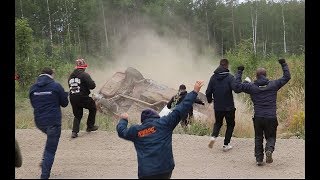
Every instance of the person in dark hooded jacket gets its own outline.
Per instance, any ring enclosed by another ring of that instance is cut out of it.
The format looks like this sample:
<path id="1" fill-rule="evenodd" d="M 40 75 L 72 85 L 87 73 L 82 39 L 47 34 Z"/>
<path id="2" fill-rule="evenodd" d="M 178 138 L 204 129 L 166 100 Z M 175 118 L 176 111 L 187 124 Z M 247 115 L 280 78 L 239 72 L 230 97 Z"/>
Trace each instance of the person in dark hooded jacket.
<path id="1" fill-rule="evenodd" d="M 219 134 L 221 128 L 223 124 L 223 118 L 225 118 L 227 126 L 224 140 L 223 151 L 227 151 L 233 148 L 230 144 L 229 145 L 235 125 L 235 111 L 236 109 L 234 105 L 234 101 L 232 91 L 234 89 L 233 84 L 234 80 L 234 76 L 230 74 L 228 69 L 229 63 L 227 59 L 221 59 L 220 64 L 214 72 L 214 73 L 211 77 L 206 91 L 206 95 L 208 103 L 214 102 L 215 123 L 214 124 L 213 130 L 209 144 L 209 148 L 212 148 L 215 141 Z"/>
<path id="2" fill-rule="evenodd" d="M 170 109 L 172 109 L 176 107 L 176 105 L 177 105 L 182 102 L 182 101 L 185 97 L 187 95 L 186 86 L 183 84 L 182 83 L 179 87 L 178 93 L 170 99 L 170 100 L 167 104 L 167 108 Z M 180 122 L 182 126 L 183 127 L 188 126 L 189 122 L 190 124 L 189 120 L 193 118 L 193 106 L 185 117 L 184 116 Z M 196 97 L 195 103 L 199 104 L 204 105 L 204 103 L 201 99 L 197 98 Z"/>
<path id="3" fill-rule="evenodd" d="M 175 166 L 172 149 L 172 134 L 174 129 L 182 118 L 187 115 L 197 97 L 198 93 L 203 85 L 203 81 L 197 81 L 194 86 L 194 90 L 188 93 L 180 104 L 168 115 L 160 118 L 159 114 L 155 110 L 149 109 L 143 110 L 141 114 L 141 125 L 133 125 L 127 129 L 128 123 L 128 114 L 124 113 L 120 115 L 120 119 L 116 127 L 119 137 L 133 142 L 137 153 L 138 165 L 138 177 L 141 179 L 170 179 L 173 170 Z"/>
<path id="4" fill-rule="evenodd" d="M 91 77 L 85 70 L 88 66 L 84 59 L 76 59 L 76 65 L 75 69 L 69 77 L 68 82 L 70 90 L 70 100 L 72 107 L 74 118 L 73 124 L 72 133 L 71 137 L 74 138 L 78 137 L 78 133 L 80 128 L 80 123 L 83 116 L 83 108 L 88 109 L 89 113 L 87 120 L 87 132 L 95 131 L 99 128 L 93 124 L 95 124 L 96 112 L 97 110 L 95 102 L 90 96 L 89 98 L 90 91 L 96 87 L 95 82 L 91 78 Z"/>
<path id="5" fill-rule="evenodd" d="M 241 82 L 242 73 L 244 69 L 244 66 L 239 66 L 235 81 L 235 92 L 237 93 L 244 92 L 250 95 L 254 108 L 254 115 L 253 120 L 255 135 L 255 152 L 256 164 L 259 166 L 263 165 L 264 151 L 266 155 L 266 163 L 273 163 L 272 154 L 275 148 L 276 137 L 276 133 L 278 124 L 276 113 L 276 106 L 277 94 L 278 90 L 286 84 L 291 78 L 290 72 L 287 64 L 284 59 L 279 59 L 278 61 L 281 65 L 283 72 L 283 77 L 276 80 L 271 81 L 267 78 L 267 74 L 265 68 L 258 68 L 256 72 L 256 76 L 257 80 L 252 83 L 247 83 Z M 263 140 L 265 136 L 266 142 L 265 148 L 263 148 Z"/>
<path id="6" fill-rule="evenodd" d="M 32 85 L 29 92 L 29 96 L 31 104 L 34 109 L 34 118 L 36 127 L 40 130 L 47 135 L 47 139 L 44 151 L 41 165 L 42 171 L 40 179 L 49 179 L 51 170 L 54 160 L 61 133 L 61 118 L 62 120 L 61 110 L 60 106 L 65 107 L 68 105 L 68 94 L 61 85 L 53 80 L 54 73 L 52 69 L 45 67 L 42 72 L 37 79 L 36 83 Z"/>

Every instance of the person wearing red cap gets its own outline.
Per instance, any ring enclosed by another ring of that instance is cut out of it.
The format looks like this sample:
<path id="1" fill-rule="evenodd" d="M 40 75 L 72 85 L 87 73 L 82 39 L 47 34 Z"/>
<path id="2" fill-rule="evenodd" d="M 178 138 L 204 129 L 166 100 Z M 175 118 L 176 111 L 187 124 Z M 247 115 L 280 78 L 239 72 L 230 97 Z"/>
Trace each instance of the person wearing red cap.
<path id="1" fill-rule="evenodd" d="M 78 137 L 78 133 L 80 128 L 80 122 L 83 116 L 83 108 L 88 109 L 89 113 L 87 121 L 87 127 L 86 131 L 89 132 L 98 130 L 98 126 L 95 126 L 96 107 L 95 102 L 90 96 L 89 98 L 90 91 L 96 87 L 96 85 L 89 74 L 85 71 L 88 66 L 84 59 L 77 59 L 75 69 L 71 74 L 68 80 L 70 91 L 70 102 L 72 106 L 74 117 L 72 132 L 71 138 L 75 138 Z"/>

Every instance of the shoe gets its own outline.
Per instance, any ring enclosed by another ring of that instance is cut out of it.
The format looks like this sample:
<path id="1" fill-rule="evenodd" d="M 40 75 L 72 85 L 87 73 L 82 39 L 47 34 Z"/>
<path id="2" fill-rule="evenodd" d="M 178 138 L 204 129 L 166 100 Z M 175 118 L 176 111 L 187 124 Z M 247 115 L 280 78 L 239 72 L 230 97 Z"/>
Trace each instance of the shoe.
<path id="1" fill-rule="evenodd" d="M 223 151 L 225 152 L 233 148 L 232 147 L 231 145 L 230 145 L 223 145 Z"/>
<path id="2" fill-rule="evenodd" d="M 98 130 L 99 127 L 98 126 L 94 126 L 90 128 L 87 128 L 86 131 L 89 132 Z"/>
<path id="3" fill-rule="evenodd" d="M 209 148 L 212 148 L 214 143 L 215 143 L 216 139 L 216 137 L 211 137 L 210 141 L 208 145 Z"/>
<path id="4" fill-rule="evenodd" d="M 258 161 L 256 162 L 257 166 L 263 166 L 263 164 L 264 166 L 263 161 Z"/>
<path id="5" fill-rule="evenodd" d="M 74 138 L 78 137 L 78 134 L 74 132 L 73 131 L 71 137 Z"/>
<path id="6" fill-rule="evenodd" d="M 273 161 L 272 156 L 272 152 L 270 151 L 266 151 L 266 163 L 272 163 Z"/>

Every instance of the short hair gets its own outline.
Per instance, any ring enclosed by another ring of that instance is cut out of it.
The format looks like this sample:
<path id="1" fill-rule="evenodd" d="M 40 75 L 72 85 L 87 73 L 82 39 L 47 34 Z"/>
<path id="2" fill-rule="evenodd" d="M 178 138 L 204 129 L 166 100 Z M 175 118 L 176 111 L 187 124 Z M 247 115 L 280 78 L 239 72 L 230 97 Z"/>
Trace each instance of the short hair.
<path id="1" fill-rule="evenodd" d="M 46 74 L 51 75 L 53 74 L 53 70 L 52 69 L 48 67 L 44 67 L 41 72 L 42 74 Z"/>
<path id="2" fill-rule="evenodd" d="M 182 83 L 179 87 L 179 90 L 186 90 L 186 86 L 183 84 Z"/>
<path id="3" fill-rule="evenodd" d="M 229 63 L 228 59 L 224 59 L 226 58 L 220 60 L 220 65 L 224 67 L 228 66 L 229 64 Z"/>
<path id="4" fill-rule="evenodd" d="M 258 68 L 256 71 L 256 75 L 257 79 L 260 75 L 262 75 L 266 77 L 267 76 L 266 71 L 266 69 L 264 68 Z"/>

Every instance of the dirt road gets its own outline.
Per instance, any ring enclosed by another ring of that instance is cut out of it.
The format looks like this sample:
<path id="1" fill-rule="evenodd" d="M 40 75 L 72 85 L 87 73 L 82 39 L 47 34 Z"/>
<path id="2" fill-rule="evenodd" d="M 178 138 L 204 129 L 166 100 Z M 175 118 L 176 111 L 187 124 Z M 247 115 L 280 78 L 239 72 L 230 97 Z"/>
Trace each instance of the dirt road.
<path id="1" fill-rule="evenodd" d="M 274 162 L 261 167 L 256 166 L 253 152 L 254 146 L 254 140 L 251 138 L 246 139 L 242 138 L 233 138 L 231 142 L 234 147 L 230 152 L 222 152 L 223 138 L 218 138 L 212 149 L 209 149 L 207 145 L 209 140 L 209 136 L 203 136 L 181 135 L 177 134 L 173 136 L 173 150 L 176 166 L 172 175 L 172 179 L 209 178 L 249 178 L 305 178 L 305 141 L 300 139 L 277 139 L 276 149 L 273 155 Z M 71 131 L 63 131 L 61 137 L 51 174 L 51 178 L 68 179 L 72 178 L 89 179 L 95 178 L 108 179 L 117 179 L 122 178 L 133 179 L 137 179 L 137 165 L 136 154 L 133 143 L 119 138 L 116 133 L 101 131 L 93 132 L 89 133 L 81 131 L 78 138 L 74 139 L 70 139 Z M 23 159 L 23 163 L 21 168 L 16 168 L 16 179 L 33 178 L 39 179 L 41 171 L 39 165 L 45 142 L 45 135 L 36 129 L 17 129 L 15 134 L 21 148 Z"/>

